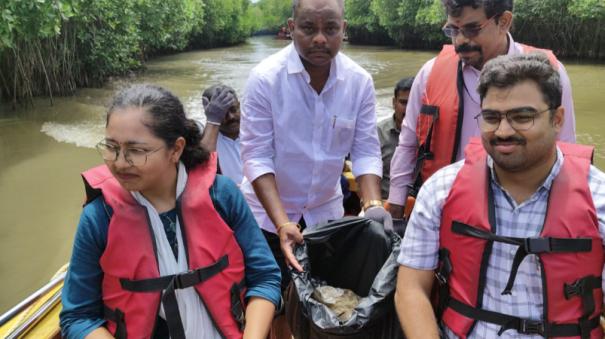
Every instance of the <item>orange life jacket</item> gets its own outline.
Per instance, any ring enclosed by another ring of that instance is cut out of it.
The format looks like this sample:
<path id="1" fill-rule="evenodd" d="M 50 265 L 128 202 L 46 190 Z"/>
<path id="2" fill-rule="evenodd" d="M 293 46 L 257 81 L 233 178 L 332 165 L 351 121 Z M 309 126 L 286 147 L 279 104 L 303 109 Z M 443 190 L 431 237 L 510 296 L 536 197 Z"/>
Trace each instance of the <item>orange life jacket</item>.
<path id="1" fill-rule="evenodd" d="M 477 320 L 501 325 L 501 331 L 514 330 L 526 334 L 537 334 L 548 337 L 603 338 L 603 332 L 599 324 L 603 295 L 601 287 L 601 276 L 605 260 L 595 207 L 587 181 L 593 149 L 587 146 L 558 143 L 564 155 L 563 165 L 551 186 L 547 211 L 542 231 L 538 237 L 528 238 L 496 236 L 495 210 L 486 160 L 486 153 L 479 140 L 473 139 L 465 150 L 465 163 L 458 174 L 443 207 L 440 229 L 440 265 L 436 274 L 442 286 L 439 290 L 443 323 L 461 338 L 467 338 Z M 541 265 L 543 293 L 543 319 L 536 321 L 485 310 L 481 308 L 486 279 L 486 273 L 493 242 L 503 242 L 518 246 L 508 283 L 502 294 L 511 294 L 518 267 L 527 255 L 537 255 Z"/>
<path id="2" fill-rule="evenodd" d="M 83 172 L 88 202 L 102 194 L 105 201 L 113 210 L 109 225 L 107 245 L 99 262 L 103 272 L 102 292 L 107 328 L 116 337 L 151 338 L 162 300 L 171 338 L 185 338 L 174 290 L 194 286 L 217 330 L 225 338 L 241 338 L 244 318 L 244 261 L 242 252 L 231 229 L 223 220 L 214 207 L 208 191 L 216 176 L 216 156 L 214 152 L 209 161 L 190 170 L 185 190 L 177 202 L 177 210 L 186 250 L 190 271 L 170 276 L 160 276 L 156 253 L 156 246 L 145 208 L 137 203 L 128 191 L 123 189 L 105 165 Z"/>
<path id="3" fill-rule="evenodd" d="M 423 182 L 435 172 L 441 168 L 456 161 L 456 157 L 460 146 L 460 139 L 464 113 L 464 101 L 459 99 L 463 97 L 464 82 L 462 74 L 462 63 L 454 49 L 454 45 L 444 45 L 442 50 L 436 58 L 428 78 L 424 94 L 422 98 L 422 105 L 417 120 L 416 132 L 418 148 L 416 166 L 414 172 L 414 182 L 410 194 L 415 196 Z M 539 51 L 546 53 L 553 66 L 558 68 L 558 63 L 556 58 L 550 50 L 539 49 L 525 45 L 521 45 L 524 53 Z"/>

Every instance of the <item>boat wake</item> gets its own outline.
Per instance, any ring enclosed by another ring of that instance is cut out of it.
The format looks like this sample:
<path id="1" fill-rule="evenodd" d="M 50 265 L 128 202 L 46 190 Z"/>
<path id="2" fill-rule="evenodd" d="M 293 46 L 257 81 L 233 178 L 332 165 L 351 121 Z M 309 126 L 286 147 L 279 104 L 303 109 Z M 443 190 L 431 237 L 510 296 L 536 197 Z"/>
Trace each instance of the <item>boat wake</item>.
<path id="1" fill-rule="evenodd" d="M 53 122 L 45 122 L 41 128 L 41 132 L 42 132 L 59 142 L 74 144 L 79 147 L 93 148 L 104 136 L 104 125 L 102 124 L 90 122 L 84 122 L 72 124 L 68 124 Z"/>

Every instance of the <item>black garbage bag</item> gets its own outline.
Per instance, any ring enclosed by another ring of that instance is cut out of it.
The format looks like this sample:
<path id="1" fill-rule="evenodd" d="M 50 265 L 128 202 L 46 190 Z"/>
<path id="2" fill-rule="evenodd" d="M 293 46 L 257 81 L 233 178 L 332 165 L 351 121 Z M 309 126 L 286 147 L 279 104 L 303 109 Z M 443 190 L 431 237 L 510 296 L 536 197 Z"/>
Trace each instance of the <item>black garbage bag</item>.
<path id="1" fill-rule="evenodd" d="M 398 265 L 396 261 L 401 241 L 400 237 L 392 232 L 386 232 L 380 223 L 368 219 L 356 217 L 348 217 L 343 219 L 318 226 L 315 230 L 304 233 L 305 244 L 295 247 L 295 255 L 305 272 L 291 271 L 292 281 L 288 289 L 286 299 L 286 316 L 295 339 L 320 338 L 404 338 L 395 312 L 393 298 L 395 290 Z M 325 305 L 314 299 L 312 295 L 316 288 L 325 284 L 335 287 L 349 289 L 356 293 L 361 299 L 348 321 L 341 321 L 336 314 Z"/>

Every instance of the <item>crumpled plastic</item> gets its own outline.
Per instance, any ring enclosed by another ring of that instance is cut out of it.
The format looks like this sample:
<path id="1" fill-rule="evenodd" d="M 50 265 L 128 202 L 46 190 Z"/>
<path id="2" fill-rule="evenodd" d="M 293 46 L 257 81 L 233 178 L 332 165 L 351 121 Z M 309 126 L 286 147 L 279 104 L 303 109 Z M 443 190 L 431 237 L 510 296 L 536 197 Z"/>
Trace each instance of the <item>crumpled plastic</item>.
<path id="1" fill-rule="evenodd" d="M 324 304 L 334 312 L 341 321 L 346 322 L 352 315 L 354 309 L 359 303 L 360 297 L 351 290 L 334 287 L 325 285 L 316 288 L 312 295 L 314 299 Z"/>

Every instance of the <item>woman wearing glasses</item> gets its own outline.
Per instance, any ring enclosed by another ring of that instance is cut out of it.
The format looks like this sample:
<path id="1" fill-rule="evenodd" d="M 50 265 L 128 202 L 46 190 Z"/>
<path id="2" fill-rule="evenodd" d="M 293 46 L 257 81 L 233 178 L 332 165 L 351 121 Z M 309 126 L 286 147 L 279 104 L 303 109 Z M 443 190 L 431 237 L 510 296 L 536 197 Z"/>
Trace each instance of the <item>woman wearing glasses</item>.
<path id="1" fill-rule="evenodd" d="M 280 298 L 280 271 L 243 197 L 233 182 L 216 174 L 216 156 L 200 147 L 200 132 L 194 121 L 187 119 L 181 102 L 167 90 L 152 85 L 135 85 L 119 92 L 108 110 L 105 137 L 96 147 L 106 164 L 83 173 L 87 198 L 75 238 L 70 267 L 63 291 L 62 332 L 64 337 L 108 338 L 113 337 L 148 338 L 152 337 L 191 338 L 265 338 Z"/>

